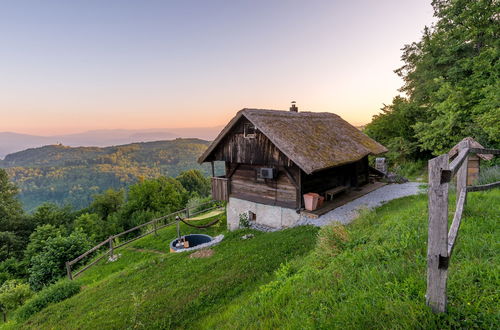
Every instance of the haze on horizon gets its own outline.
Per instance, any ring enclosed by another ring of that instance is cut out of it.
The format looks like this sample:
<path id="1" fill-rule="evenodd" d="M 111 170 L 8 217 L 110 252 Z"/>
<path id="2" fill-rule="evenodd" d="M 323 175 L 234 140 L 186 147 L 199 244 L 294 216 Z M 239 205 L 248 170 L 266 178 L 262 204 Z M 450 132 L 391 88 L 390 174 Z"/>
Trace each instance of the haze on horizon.
<path id="1" fill-rule="evenodd" d="M 355 125 L 364 124 L 397 94 L 403 82 L 393 71 L 400 66 L 401 48 L 406 44 L 419 40 L 422 30 L 433 22 L 431 1 L 412 0 L 294 1 L 194 1 L 93 1 L 17 1 L 0 3 L 0 85 L 0 131 L 45 135 L 65 134 L 100 129 L 144 129 L 162 127 L 212 127 L 225 124 L 238 110 L 245 107 L 286 109 L 292 100 L 296 100 L 300 110 L 334 112 Z"/>

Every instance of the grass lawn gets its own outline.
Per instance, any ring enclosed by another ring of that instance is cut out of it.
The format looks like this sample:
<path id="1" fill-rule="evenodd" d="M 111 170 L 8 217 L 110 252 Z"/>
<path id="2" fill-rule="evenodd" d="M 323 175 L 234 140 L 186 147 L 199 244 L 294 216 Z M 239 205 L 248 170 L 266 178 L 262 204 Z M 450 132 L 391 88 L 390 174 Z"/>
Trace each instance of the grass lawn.
<path id="1" fill-rule="evenodd" d="M 118 251 L 123 256 L 112 264 L 101 263 L 77 279 L 83 286 L 82 292 L 62 302 L 51 305 L 21 324 L 11 324 L 13 328 L 51 329 L 56 328 L 105 329 L 139 328 L 158 329 L 170 328 L 243 329 L 252 328 L 325 329 L 392 328 L 401 329 L 426 328 L 496 328 L 500 321 L 500 274 L 499 251 L 500 190 L 470 193 L 454 254 L 450 262 L 448 285 L 448 314 L 434 315 L 425 304 L 426 275 L 427 197 L 422 195 L 394 200 L 371 212 L 367 212 L 349 226 L 327 226 L 319 230 L 309 226 L 268 233 L 244 230 L 228 233 L 222 243 L 212 248 L 215 254 L 209 258 L 191 259 L 188 254 L 167 254 L 169 242 L 176 236 L 174 227 L 161 230 L 158 236 L 148 236 Z M 205 232 L 212 236 L 225 231 L 225 223 L 221 222 L 206 231 L 194 230 L 182 225 L 181 233 Z M 255 238 L 242 241 L 241 236 L 251 231 Z M 197 223 L 209 223 L 211 217 Z"/>
<path id="2" fill-rule="evenodd" d="M 500 189 L 488 192 L 470 193 L 456 246 L 450 264 L 448 282 L 448 313 L 443 315 L 432 314 L 425 304 L 426 274 L 427 202 L 426 195 L 408 197 L 390 202 L 384 206 L 364 215 L 349 227 L 331 226 L 322 228 L 316 250 L 307 257 L 305 262 L 297 265 L 292 262 L 278 270 L 276 279 L 262 286 L 248 297 L 231 304 L 222 313 L 212 314 L 200 322 L 207 328 L 246 328 L 250 323 L 252 328 L 288 328 L 297 329 L 314 328 L 337 329 L 391 328 L 404 329 L 425 328 L 497 328 L 500 323 L 500 265 L 498 256 L 500 231 Z"/>
<path id="3" fill-rule="evenodd" d="M 184 220 L 188 220 L 191 221 L 196 220 L 202 220 L 210 217 L 214 217 L 222 214 L 225 213 L 225 209 L 217 209 L 207 213 L 198 215 L 194 217 L 191 217 Z"/>
<path id="4" fill-rule="evenodd" d="M 161 230 L 158 236 L 151 235 L 135 242 L 130 247 L 117 250 L 123 256 L 117 261 L 108 265 L 104 262 L 85 273 L 78 279 L 84 286 L 81 293 L 60 303 L 48 307 L 25 322 L 21 327 L 37 329 L 50 328 L 59 328 L 63 324 L 76 328 L 88 329 L 107 328 L 118 329 L 139 327 L 152 328 L 188 327 L 205 316 L 223 309 L 236 297 L 253 291 L 273 278 L 274 272 L 281 265 L 312 250 L 316 240 L 317 228 L 307 226 L 269 234 L 246 230 L 229 233 L 219 245 L 212 247 L 214 254 L 211 258 L 189 258 L 189 253 L 167 253 L 169 243 L 176 235 L 174 227 Z M 220 222 L 218 226 L 202 232 L 213 235 L 225 229 L 225 222 Z M 240 236 L 252 232 L 256 237 L 243 241 Z M 184 233 L 201 232 L 184 227 L 180 230 Z M 147 252 L 147 250 L 161 251 L 165 254 Z M 206 222 L 213 221 L 209 218 Z"/>

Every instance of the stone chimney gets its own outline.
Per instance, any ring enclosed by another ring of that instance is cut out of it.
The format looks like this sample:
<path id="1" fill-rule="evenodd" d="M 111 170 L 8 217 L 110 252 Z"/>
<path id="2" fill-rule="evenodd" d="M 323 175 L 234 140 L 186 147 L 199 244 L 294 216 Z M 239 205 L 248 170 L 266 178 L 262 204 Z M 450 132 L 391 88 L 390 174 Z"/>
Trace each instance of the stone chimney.
<path id="1" fill-rule="evenodd" d="M 296 103 L 297 102 L 293 101 L 291 102 L 291 106 L 289 110 L 292 112 L 298 112 L 298 107 L 296 107 Z"/>

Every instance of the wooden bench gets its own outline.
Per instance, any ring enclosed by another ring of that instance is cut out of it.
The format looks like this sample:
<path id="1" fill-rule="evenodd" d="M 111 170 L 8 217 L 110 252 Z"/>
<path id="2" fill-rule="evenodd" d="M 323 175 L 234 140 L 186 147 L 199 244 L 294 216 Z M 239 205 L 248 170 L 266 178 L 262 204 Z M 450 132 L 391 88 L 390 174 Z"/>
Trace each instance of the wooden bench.
<path id="1" fill-rule="evenodd" d="M 339 186 L 328 190 L 324 192 L 326 201 L 327 200 L 332 200 L 334 196 L 347 190 L 348 188 L 348 186 Z"/>

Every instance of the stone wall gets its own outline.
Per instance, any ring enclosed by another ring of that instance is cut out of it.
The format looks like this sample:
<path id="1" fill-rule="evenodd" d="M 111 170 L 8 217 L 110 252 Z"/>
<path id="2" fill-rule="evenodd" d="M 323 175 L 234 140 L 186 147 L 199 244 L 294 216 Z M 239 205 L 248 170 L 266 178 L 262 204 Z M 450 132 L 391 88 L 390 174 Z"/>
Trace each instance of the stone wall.
<path id="1" fill-rule="evenodd" d="M 255 223 L 274 228 L 284 228 L 291 227 L 299 221 L 300 215 L 293 209 L 285 208 L 277 206 L 272 206 L 258 203 L 231 197 L 230 197 L 227 206 L 227 222 L 229 230 L 238 230 L 240 214 L 245 214 L 249 211 L 253 212 L 256 216 Z"/>

